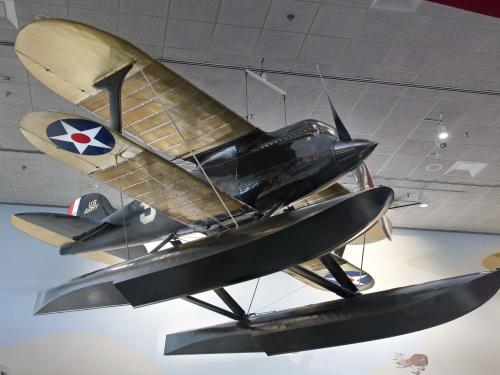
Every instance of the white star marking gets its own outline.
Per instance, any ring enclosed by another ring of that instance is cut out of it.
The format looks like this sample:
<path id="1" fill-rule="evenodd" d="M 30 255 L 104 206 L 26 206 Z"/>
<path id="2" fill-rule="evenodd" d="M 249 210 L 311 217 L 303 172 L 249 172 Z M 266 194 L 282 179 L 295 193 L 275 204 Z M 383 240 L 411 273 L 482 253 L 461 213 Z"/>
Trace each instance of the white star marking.
<path id="1" fill-rule="evenodd" d="M 49 137 L 51 139 L 63 141 L 72 143 L 76 148 L 80 154 L 84 153 L 88 146 L 93 146 L 103 148 L 112 149 L 109 146 L 95 139 L 95 137 L 99 132 L 103 126 L 98 126 L 94 128 L 82 131 L 79 130 L 61 120 L 61 124 L 64 128 L 67 134 L 57 136 Z M 72 137 L 73 134 L 81 134 L 89 138 L 91 141 L 84 143 L 80 142 L 76 142 Z"/>

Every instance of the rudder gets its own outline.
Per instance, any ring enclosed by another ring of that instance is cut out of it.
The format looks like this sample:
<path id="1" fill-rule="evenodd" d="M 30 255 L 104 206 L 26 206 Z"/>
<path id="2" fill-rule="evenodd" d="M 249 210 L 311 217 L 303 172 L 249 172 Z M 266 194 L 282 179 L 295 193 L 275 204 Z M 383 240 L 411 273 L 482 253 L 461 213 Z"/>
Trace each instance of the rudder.
<path id="1" fill-rule="evenodd" d="M 106 197 L 101 194 L 97 193 L 91 193 L 82 196 L 78 198 L 69 206 L 68 211 L 69 215 L 81 217 L 89 219 L 95 221 L 99 222 L 116 211 L 116 210 L 110 203 Z"/>

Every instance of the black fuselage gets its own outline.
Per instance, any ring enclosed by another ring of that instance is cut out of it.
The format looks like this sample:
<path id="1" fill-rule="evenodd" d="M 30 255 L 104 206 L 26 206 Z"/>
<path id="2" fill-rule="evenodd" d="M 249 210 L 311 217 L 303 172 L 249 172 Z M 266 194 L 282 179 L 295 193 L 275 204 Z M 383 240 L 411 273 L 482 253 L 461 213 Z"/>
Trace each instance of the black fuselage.
<path id="1" fill-rule="evenodd" d="M 218 189 L 260 211 L 264 211 L 278 204 L 287 204 L 306 196 L 322 186 L 333 182 L 358 166 L 367 155 L 359 155 L 361 149 L 354 147 L 346 147 L 345 143 L 340 142 L 334 128 L 316 120 L 304 120 L 276 131 L 267 133 L 259 131 L 250 134 L 231 144 L 220 147 L 198 156 L 198 159 L 213 183 Z M 370 153 L 375 144 L 367 141 L 352 141 L 362 148 L 367 143 Z M 198 169 L 193 172 L 201 178 L 204 174 Z M 345 159 L 347 153 L 353 160 Z M 341 155 L 335 150 L 342 150 Z"/>

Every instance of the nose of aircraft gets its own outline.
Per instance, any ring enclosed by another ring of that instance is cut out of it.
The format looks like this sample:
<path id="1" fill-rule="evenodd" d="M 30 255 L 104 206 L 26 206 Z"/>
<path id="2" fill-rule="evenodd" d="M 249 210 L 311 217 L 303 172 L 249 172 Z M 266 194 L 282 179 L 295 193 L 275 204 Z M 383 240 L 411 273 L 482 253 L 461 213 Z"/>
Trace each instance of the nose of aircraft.
<path id="1" fill-rule="evenodd" d="M 341 169 L 346 172 L 354 170 L 361 162 L 367 158 L 376 147 L 378 143 L 367 140 L 358 140 L 356 139 L 351 141 L 345 142 L 336 142 L 334 146 L 334 151 L 337 162 Z"/>

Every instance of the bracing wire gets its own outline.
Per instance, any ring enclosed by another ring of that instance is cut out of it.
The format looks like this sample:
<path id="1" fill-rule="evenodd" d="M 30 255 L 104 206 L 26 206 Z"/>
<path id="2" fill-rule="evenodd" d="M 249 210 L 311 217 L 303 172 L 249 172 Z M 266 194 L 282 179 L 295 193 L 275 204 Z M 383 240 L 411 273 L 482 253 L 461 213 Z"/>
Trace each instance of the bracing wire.
<path id="1" fill-rule="evenodd" d="M 361 258 L 360 273 L 359 271 L 360 280 L 361 280 L 363 269 L 364 255 L 365 251 L 366 239 L 366 231 L 363 237 L 363 238 L 362 257 Z"/>
<path id="2" fill-rule="evenodd" d="M 262 307 L 258 312 L 262 312 L 263 311 L 269 307 L 283 300 L 293 294 L 301 290 L 307 286 L 306 284 L 303 285 L 295 289 L 279 298 L 268 304 Z"/>
<path id="3" fill-rule="evenodd" d="M 171 115 L 169 110 L 166 107 L 150 80 L 146 75 L 142 68 L 140 71 L 142 75 L 150 87 L 155 96 L 169 118 L 183 142 L 186 145 L 190 152 L 190 156 L 193 158 L 211 187 L 225 210 L 226 211 L 236 227 L 240 227 L 224 201 L 213 183 L 203 167 L 194 153 L 194 151 L 184 136 Z"/>
<path id="4" fill-rule="evenodd" d="M 283 99 L 284 115 L 284 126 L 288 125 L 287 124 L 287 117 L 286 100 L 286 95 L 283 95 Z"/>
<path id="5" fill-rule="evenodd" d="M 126 228 L 124 212 L 123 211 L 124 205 L 123 200 L 123 196 L 121 184 L 121 180 L 118 163 L 118 155 L 115 155 L 115 163 L 117 171 L 118 181 L 118 183 L 120 195 L 121 208 L 123 229 L 124 232 L 125 242 L 127 250 L 127 255 L 129 261 L 130 259 L 130 251 L 128 241 L 128 237 Z"/>
<path id="6" fill-rule="evenodd" d="M 260 276 L 257 280 L 253 293 L 249 306 L 247 312 L 248 315 L 249 313 L 251 308 L 256 294 L 257 289 L 259 285 L 260 280 Z"/>

